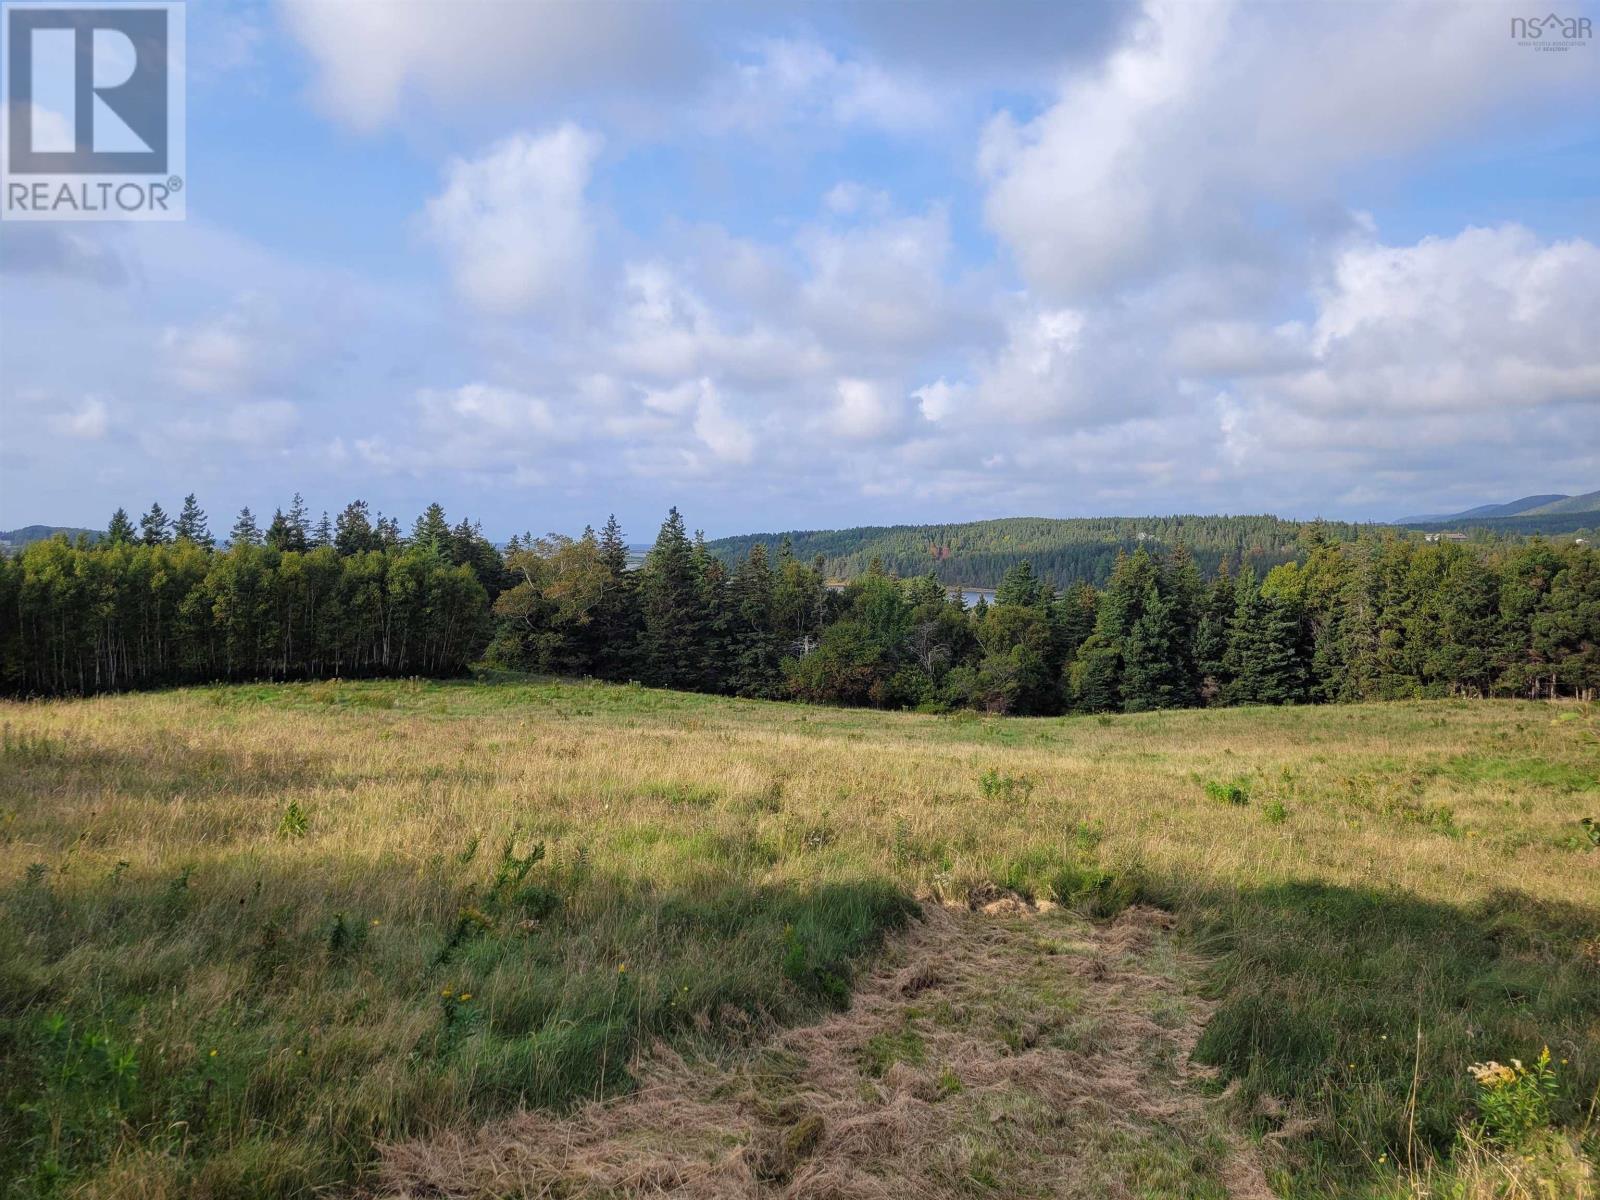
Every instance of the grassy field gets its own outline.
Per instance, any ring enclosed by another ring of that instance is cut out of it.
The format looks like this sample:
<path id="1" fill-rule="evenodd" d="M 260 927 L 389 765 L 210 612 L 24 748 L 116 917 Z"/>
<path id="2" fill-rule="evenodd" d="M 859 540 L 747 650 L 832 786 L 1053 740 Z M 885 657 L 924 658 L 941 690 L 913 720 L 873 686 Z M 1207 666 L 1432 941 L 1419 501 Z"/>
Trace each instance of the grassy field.
<path id="1" fill-rule="evenodd" d="M 454 1144 L 512 1120 L 589 1121 L 631 1109 L 585 1104 L 665 1072 L 658 1041 L 683 1057 L 687 1096 L 730 1096 L 706 1080 L 768 1078 L 751 1065 L 797 1053 L 784 1034 L 888 988 L 888 971 L 944 929 L 952 965 L 938 1003 L 858 1006 L 877 1022 L 850 1059 L 868 1091 L 906 1075 L 906 1095 L 957 1096 L 946 1130 L 998 1129 L 952 1064 L 957 1034 L 996 1049 L 991 1083 L 1009 1055 L 1048 1048 L 1037 1070 L 1099 1079 L 1163 1028 L 1188 1031 L 1166 1062 L 1158 1087 L 1207 1099 L 1203 1111 L 1162 1105 L 1122 1143 L 1077 1127 L 1074 1153 L 1121 1183 L 1084 1195 L 1244 1195 L 1229 1148 L 1247 1147 L 1279 1195 L 1593 1195 L 1573 1143 L 1591 1155 L 1600 1059 L 1600 857 L 1580 819 L 1600 815 L 1600 720 L 1576 706 L 1454 702 L 1011 720 L 827 710 L 585 683 L 484 684 L 378 682 L 226 687 L 0 707 L 0 1175 L 12 1195 L 271 1196 L 350 1186 L 450 1195 L 422 1145 Z M 1045 1152 L 1059 1095 L 1010 1076 L 1033 1139 L 948 1134 L 937 1186 L 954 1195 L 1077 1195 L 1022 1159 Z M 1474 1110 L 1473 1062 L 1534 1058 L 1550 1047 L 1550 1119 L 1569 1134 L 1515 1155 L 1491 1142 L 1451 1149 Z M 1143 979 L 1142 1038 L 1105 1036 L 1119 1003 L 1104 981 Z M 790 1155 L 811 1153 L 821 1127 L 777 1104 Z M 999 908 L 992 932 L 921 915 L 933 900 L 960 910 Z M 1128 907 L 1171 916 L 1151 939 L 1118 941 Z M 1036 1018 L 1025 1030 L 982 1002 L 984 977 Z M 551 1195 L 619 1193 L 602 1173 Z M 1067 986 L 1028 973 L 1058 955 Z M 808 1078 L 835 1079 L 839 1064 L 807 1059 Z M 506 1194 L 502 1183 L 461 1183 L 461 1194 Z M 970 969 L 973 945 L 992 955 L 987 975 Z"/>

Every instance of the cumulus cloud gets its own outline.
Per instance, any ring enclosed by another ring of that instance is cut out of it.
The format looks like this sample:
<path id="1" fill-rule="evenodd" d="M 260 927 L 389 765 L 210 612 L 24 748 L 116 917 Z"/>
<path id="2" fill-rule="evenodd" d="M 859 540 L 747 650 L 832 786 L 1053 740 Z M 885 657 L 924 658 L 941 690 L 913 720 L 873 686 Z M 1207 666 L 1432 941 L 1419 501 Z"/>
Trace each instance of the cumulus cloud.
<path id="1" fill-rule="evenodd" d="M 803 288 L 806 321 L 833 343 L 870 345 L 880 350 L 908 351 L 954 336 L 959 313 L 943 277 L 950 250 L 949 218 L 941 208 L 922 215 L 890 218 L 860 226 L 807 228 L 798 235 L 797 244 L 807 260 L 808 276 Z"/>
<path id="2" fill-rule="evenodd" d="M 1572 56 L 1522 54 L 1505 36 L 1504 8 L 1406 3 L 1367 8 L 1241 5 L 1222 0 L 1147 0 L 1120 45 L 1095 71 L 1069 77 L 1053 104 L 1027 122 L 1001 113 L 985 131 L 977 160 L 988 189 L 985 214 L 1035 288 L 1049 296 L 1077 298 L 1125 285 L 1193 256 L 1238 259 L 1264 252 L 1269 240 L 1243 223 L 1249 204 L 1273 199 L 1315 222 L 1329 200 L 1339 172 L 1351 164 L 1410 150 L 1444 130 L 1486 113 L 1514 111 L 1557 93 L 1595 94 L 1595 74 Z"/>
<path id="3" fill-rule="evenodd" d="M 583 286 L 593 231 L 583 197 L 602 139 L 568 123 L 541 135 L 520 134 L 507 138 L 476 159 L 454 159 L 447 165 L 444 191 L 427 202 L 424 216 L 428 232 L 446 253 L 456 288 L 469 303 L 489 313 L 513 314 L 548 305 Z"/>
<path id="4" fill-rule="evenodd" d="M 751 431 L 727 410 L 715 386 L 708 380 L 700 380 L 699 385 L 699 397 L 696 405 L 693 428 L 696 435 L 719 460 L 742 464 L 749 463 L 753 456 L 755 441 Z"/>
<path id="5" fill-rule="evenodd" d="M 251 335 L 244 320 L 236 314 L 185 327 L 169 326 L 162 333 L 161 346 L 167 357 L 169 371 L 180 387 L 197 394 L 218 394 L 248 390 L 254 383 L 261 368 L 262 348 Z"/>
<path id="6" fill-rule="evenodd" d="M 708 106 L 708 122 L 713 128 L 754 130 L 772 125 L 821 118 L 842 126 L 861 125 L 904 134 L 928 129 L 937 124 L 944 110 L 937 92 L 906 72 L 892 72 L 872 62 L 838 56 L 818 42 L 807 38 L 767 38 L 753 41 L 744 60 L 714 88 Z"/>
<path id="7" fill-rule="evenodd" d="M 397 118 L 412 97 L 426 105 L 460 106 L 470 101 L 541 97 L 563 90 L 586 90 L 611 84 L 646 90 L 682 88 L 697 73 L 702 52 L 684 36 L 684 24 L 665 6 L 601 3 L 463 3 L 458 0 L 362 0 L 358 3 L 323 0 L 279 0 L 284 24 L 316 63 L 315 93 L 326 110 L 353 128 L 370 132 Z"/>
<path id="8" fill-rule="evenodd" d="M 54 431 L 68 437 L 87 440 L 99 440 L 106 436 L 110 427 L 110 415 L 108 406 L 102 398 L 89 397 L 76 410 L 60 413 L 50 422 Z"/>
<path id="9" fill-rule="evenodd" d="M 826 431 L 836 436 L 858 441 L 869 441 L 883 439 L 901 430 L 907 415 L 907 404 L 887 386 L 873 381 L 846 378 L 837 382 L 835 401 L 827 415 Z"/>
<path id="10" fill-rule="evenodd" d="M 1373 242 L 1350 246 L 1337 257 L 1317 295 L 1318 315 L 1305 336 L 1310 361 L 1303 369 L 1268 377 L 1264 383 L 1279 400 L 1312 412 L 1332 415 L 1499 411 L 1569 402 L 1600 406 L 1600 272 L 1600 248 L 1583 239 L 1545 243 L 1521 225 L 1469 229 L 1451 238 L 1430 237 L 1407 247 Z"/>

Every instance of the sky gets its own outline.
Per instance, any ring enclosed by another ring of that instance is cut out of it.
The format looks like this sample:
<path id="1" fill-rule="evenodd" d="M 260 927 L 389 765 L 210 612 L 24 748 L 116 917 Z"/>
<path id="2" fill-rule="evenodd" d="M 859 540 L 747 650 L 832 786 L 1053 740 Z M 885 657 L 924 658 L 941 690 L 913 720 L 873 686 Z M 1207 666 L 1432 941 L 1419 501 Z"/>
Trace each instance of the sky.
<path id="1" fill-rule="evenodd" d="M 544 3 L 479 0 L 189 0 L 186 222 L 0 224 L 0 529 L 35 523 L 102 527 L 114 507 L 175 509 L 192 490 L 222 531 L 243 504 L 264 518 L 299 490 L 315 513 L 360 497 L 406 524 L 434 499 L 499 539 L 524 530 L 573 533 L 615 511 L 632 540 L 648 540 L 671 504 L 708 534 L 1000 517 L 1232 512 L 1379 520 L 1543 493 L 1600 489 L 1600 43 L 1545 53 L 1510 36 L 1523 7 L 1489 3 L 1024 2 Z M 1596 4 L 1559 2 L 1555 12 L 1600 20 Z"/>

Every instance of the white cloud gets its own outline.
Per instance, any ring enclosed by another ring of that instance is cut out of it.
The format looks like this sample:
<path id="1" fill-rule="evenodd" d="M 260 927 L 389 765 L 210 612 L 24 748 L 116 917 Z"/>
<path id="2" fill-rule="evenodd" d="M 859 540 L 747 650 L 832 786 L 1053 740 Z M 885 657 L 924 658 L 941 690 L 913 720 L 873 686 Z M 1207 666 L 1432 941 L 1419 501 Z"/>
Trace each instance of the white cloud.
<path id="1" fill-rule="evenodd" d="M 531 434 L 547 435 L 556 428 L 549 405 L 545 400 L 506 388 L 480 383 L 471 383 L 450 391 L 425 390 L 417 397 L 425 428 L 435 434 L 449 436 L 454 429 L 465 426 L 496 435 L 519 437 Z"/>
<path id="2" fill-rule="evenodd" d="M 99 440 L 106 436 L 110 427 L 110 415 L 108 406 L 104 400 L 96 397 L 89 397 L 76 411 L 60 413 L 51 422 L 54 431 L 69 437 L 88 440 Z"/>
<path id="3" fill-rule="evenodd" d="M 700 395 L 695 409 L 694 432 L 718 458 L 724 461 L 743 464 L 751 462 L 755 445 L 754 438 L 748 428 L 728 412 L 715 386 L 708 380 L 701 380 L 699 386 Z"/>
<path id="4" fill-rule="evenodd" d="M 1483 113 L 1505 117 L 1556 93 L 1595 95 L 1598 76 L 1575 56 L 1527 54 L 1508 39 L 1503 6 L 1400 3 L 1374 7 L 1237 5 L 1221 0 L 1146 0 L 1142 14 L 1098 71 L 1068 78 L 1054 104 L 1025 124 L 1003 113 L 985 132 L 977 162 L 988 185 L 985 214 L 1032 284 L 1048 297 L 1075 299 L 1143 279 L 1194 258 L 1236 261 L 1271 252 L 1273 241 L 1245 224 L 1250 206 L 1271 199 L 1314 224 L 1346 166 L 1404 152 Z"/>
<path id="5" fill-rule="evenodd" d="M 755 130 L 782 123 L 819 120 L 842 126 L 860 125 L 902 134 L 927 130 L 937 124 L 944 110 L 937 91 L 904 72 L 892 72 L 873 62 L 840 57 L 820 44 L 807 38 L 765 38 L 750 42 L 747 58 L 714 88 L 708 107 L 708 122 L 713 128 Z"/>
<path id="6" fill-rule="evenodd" d="M 1393 247 L 1374 242 L 1350 246 L 1338 256 L 1318 296 L 1319 314 L 1309 334 L 1314 363 L 1308 370 L 1285 377 L 1286 394 L 1302 405 L 1325 411 L 1509 409 L 1573 400 L 1600 405 L 1600 248 L 1582 239 L 1544 244 L 1524 227 L 1509 225 L 1496 228 L 1469 228 L 1453 238 L 1428 237 L 1413 246 Z"/>
<path id="7" fill-rule="evenodd" d="M 907 405 L 888 387 L 874 381 L 846 378 L 837 382 L 835 402 L 827 414 L 825 428 L 829 434 L 856 441 L 870 441 L 883 439 L 901 430 L 905 422 Z"/>
<path id="8" fill-rule="evenodd" d="M 169 371 L 180 387 L 193 393 L 209 395 L 244 391 L 253 386 L 261 366 L 257 344 L 238 315 L 230 315 L 187 327 L 169 326 L 162 332 L 161 345 L 167 357 Z"/>
<path id="9" fill-rule="evenodd" d="M 445 249 L 456 288 L 471 304 L 489 313 L 513 314 L 549 305 L 563 295 L 583 289 L 593 228 L 583 201 L 592 168 L 603 143 L 598 136 L 569 123 L 542 135 L 519 134 L 506 139 L 475 160 L 452 159 L 447 168 L 445 189 L 426 204 L 425 219 L 429 233 Z"/>
<path id="10" fill-rule="evenodd" d="M 949 219 L 943 209 L 936 208 L 923 215 L 894 218 L 847 228 L 811 227 L 798 234 L 797 245 L 806 258 L 810 273 L 802 288 L 805 322 L 832 344 L 873 348 L 879 353 L 913 351 L 939 341 L 955 341 L 960 316 L 943 278 L 950 251 Z"/>
<path id="11" fill-rule="evenodd" d="M 315 91 L 325 110 L 359 131 L 374 131 L 395 118 L 414 96 L 419 109 L 542 97 L 561 90 L 583 90 L 611 83 L 649 90 L 683 86 L 699 65 L 699 52 L 683 37 L 684 23 L 664 5 L 531 3 L 464 3 L 459 0 L 279 0 L 285 24 L 317 64 Z"/>

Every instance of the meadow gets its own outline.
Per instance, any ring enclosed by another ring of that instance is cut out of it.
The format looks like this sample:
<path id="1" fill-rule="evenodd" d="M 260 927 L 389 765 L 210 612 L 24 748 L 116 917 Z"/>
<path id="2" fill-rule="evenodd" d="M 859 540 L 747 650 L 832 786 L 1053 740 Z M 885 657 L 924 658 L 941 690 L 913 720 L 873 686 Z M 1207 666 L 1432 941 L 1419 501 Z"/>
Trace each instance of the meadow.
<path id="1" fill-rule="evenodd" d="M 1600 850 L 1600 714 L 1575 704 L 1447 701 L 1038 718 L 916 715 L 727 699 L 619 685 L 509 678 L 456 683 L 356 682 L 201 687 L 163 693 L 0 705 L 0 1196 L 638 1195 L 638 1177 L 525 1158 L 539 1137 L 649 1139 L 653 1096 L 674 1087 L 711 1157 L 750 1139 L 749 1194 L 829 1194 L 819 1164 L 872 1097 L 905 1096 L 943 1148 L 920 1163 L 927 1195 L 1214 1195 L 1343 1196 L 1591 1196 L 1600 1064 Z M 1486 1112 L 1472 1063 L 1535 1061 L 1547 1045 L 1550 1077 L 1516 1147 Z M 1060 1118 L 1069 1099 L 1118 1085 L 1151 1101 L 1112 1123 Z M 804 1062 L 808 1082 L 774 1099 L 771 1082 Z M 868 1194 L 872 1153 L 835 1195 Z M 1055 1143 L 1070 1142 L 1076 1175 L 1063 1174 Z"/>

